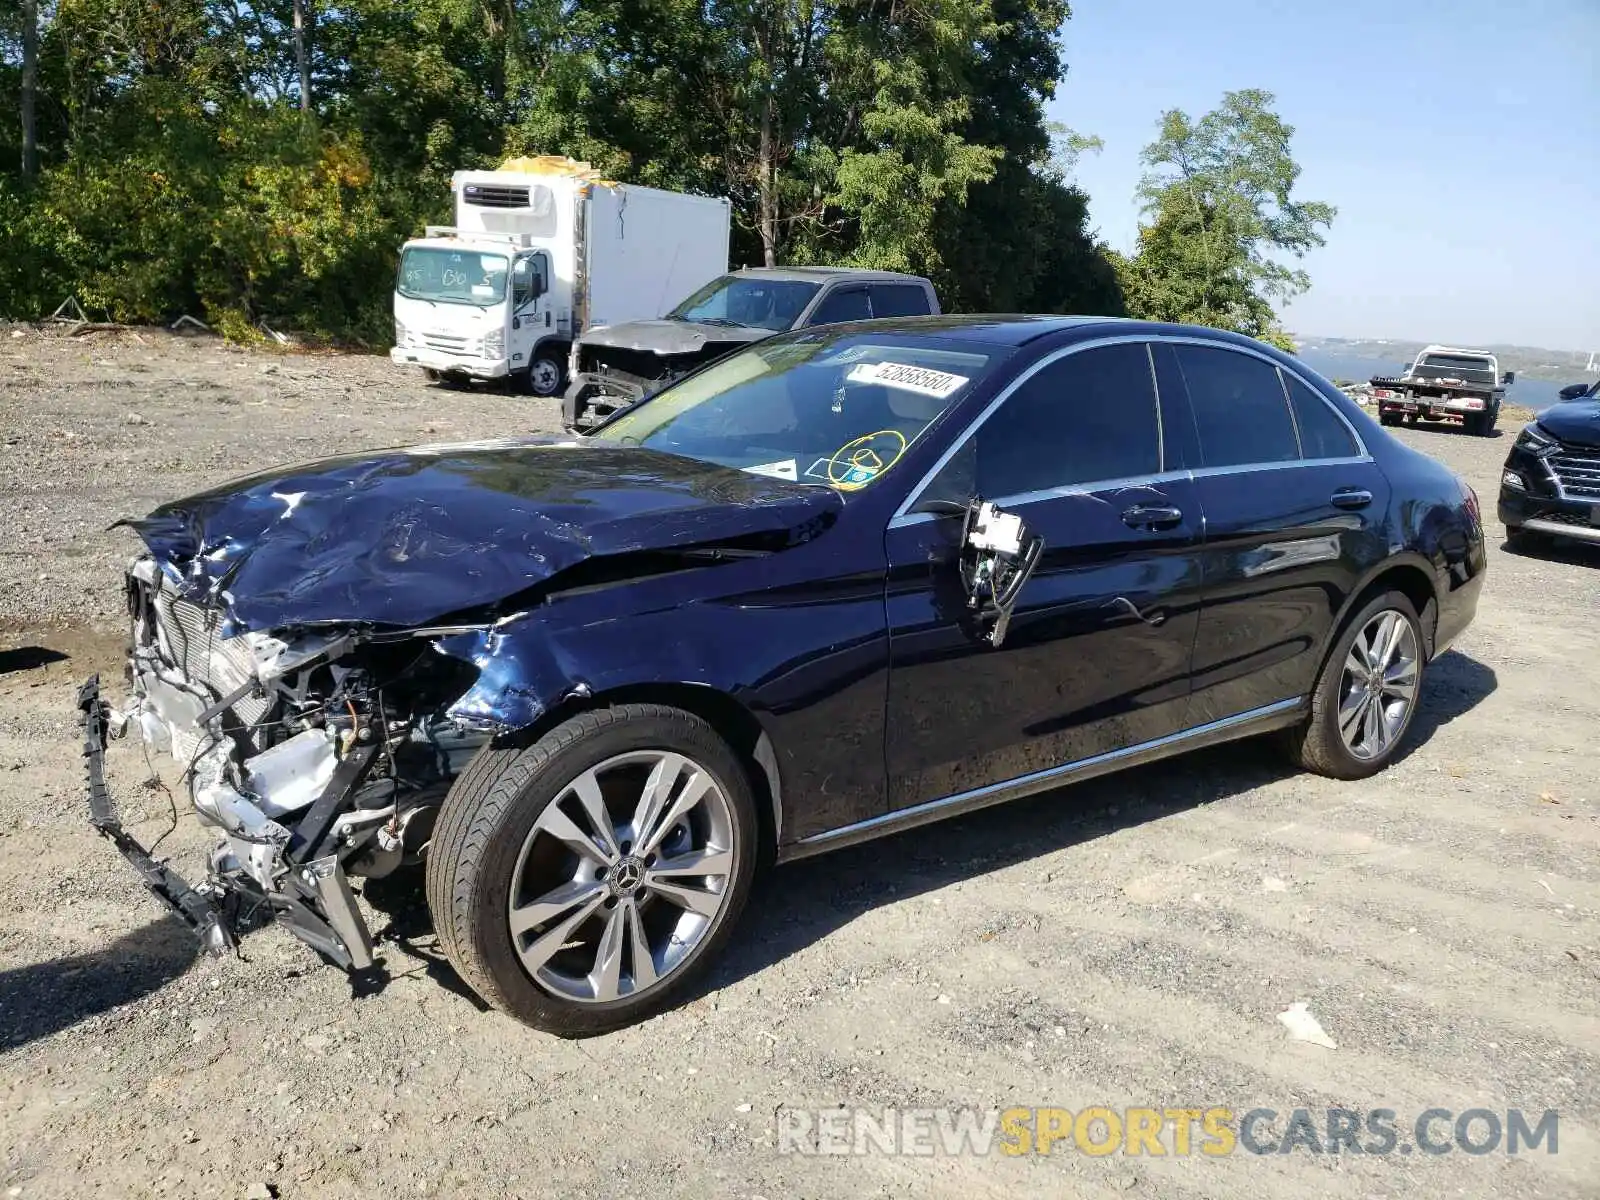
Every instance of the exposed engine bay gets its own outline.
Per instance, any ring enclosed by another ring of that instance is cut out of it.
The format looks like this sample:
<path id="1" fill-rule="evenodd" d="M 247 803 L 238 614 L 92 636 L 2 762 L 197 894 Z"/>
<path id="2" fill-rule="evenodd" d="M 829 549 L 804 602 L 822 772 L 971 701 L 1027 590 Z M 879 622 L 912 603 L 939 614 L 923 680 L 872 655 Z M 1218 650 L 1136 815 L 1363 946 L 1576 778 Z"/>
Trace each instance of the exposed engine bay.
<path id="1" fill-rule="evenodd" d="M 136 559 L 126 578 L 132 633 L 128 671 L 133 699 L 122 712 L 108 709 L 92 683 L 80 699 L 85 721 L 96 822 L 200 935 L 206 950 L 220 954 L 236 943 L 238 921 L 255 909 L 269 910 L 280 924 L 337 966 L 358 971 L 373 964 L 372 938 L 350 892 L 351 877 L 377 878 L 421 861 L 447 787 L 490 736 L 445 711 L 469 689 L 478 672 L 468 663 L 442 656 L 435 640 L 455 630 L 307 632 L 292 639 L 254 632 L 223 639 L 218 613 L 186 600 L 151 556 Z M 198 818 L 218 831 L 206 879 L 192 890 L 122 832 L 99 772 L 97 745 L 130 729 L 177 761 Z"/>

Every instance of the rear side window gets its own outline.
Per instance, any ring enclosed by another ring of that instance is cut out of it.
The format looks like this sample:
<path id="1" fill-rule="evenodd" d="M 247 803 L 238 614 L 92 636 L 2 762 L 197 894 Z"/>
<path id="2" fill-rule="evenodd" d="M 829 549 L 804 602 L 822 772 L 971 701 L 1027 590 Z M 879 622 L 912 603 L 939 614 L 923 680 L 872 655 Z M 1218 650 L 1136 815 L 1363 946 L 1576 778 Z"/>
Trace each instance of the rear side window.
<path id="1" fill-rule="evenodd" d="M 1123 343 L 1070 354 L 1049 364 L 1025 381 L 976 432 L 976 484 L 980 496 L 1000 497 L 1099 481 L 1153 475 L 1161 470 L 1161 436 L 1151 364 L 1146 344 Z"/>
<path id="2" fill-rule="evenodd" d="M 868 319 L 872 316 L 865 288 L 852 288 L 832 292 L 821 301 L 809 321 L 808 325 L 819 325 Z"/>
<path id="3" fill-rule="evenodd" d="M 875 284 L 870 287 L 872 313 L 875 318 L 928 315 L 931 311 L 926 290 L 919 285 L 901 284 Z"/>
<path id="4" fill-rule="evenodd" d="M 1349 430 L 1326 401 L 1294 376 L 1280 372 L 1288 392 L 1299 432 L 1303 456 L 1306 460 L 1354 457 L 1359 454 L 1359 449 Z"/>
<path id="5" fill-rule="evenodd" d="M 1276 367 L 1258 358 L 1220 348 L 1181 344 L 1174 346 L 1184 377 L 1194 412 L 1204 466 L 1210 468 L 1298 460 L 1300 453 L 1296 433 Z"/>

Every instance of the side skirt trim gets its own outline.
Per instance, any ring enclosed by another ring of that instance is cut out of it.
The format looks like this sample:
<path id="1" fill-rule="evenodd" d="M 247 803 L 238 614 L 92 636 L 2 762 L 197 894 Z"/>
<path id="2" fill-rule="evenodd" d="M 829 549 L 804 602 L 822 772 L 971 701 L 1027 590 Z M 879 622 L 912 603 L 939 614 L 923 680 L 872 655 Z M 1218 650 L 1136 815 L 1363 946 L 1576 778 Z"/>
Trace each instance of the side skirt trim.
<path id="1" fill-rule="evenodd" d="M 778 862 L 787 862 L 866 841 L 1144 763 L 1152 762 L 1214 744 L 1243 738 L 1291 726 L 1300 719 L 1306 708 L 1306 698 L 1296 697 L 1139 744 L 922 803 L 809 836 L 779 849 Z"/>

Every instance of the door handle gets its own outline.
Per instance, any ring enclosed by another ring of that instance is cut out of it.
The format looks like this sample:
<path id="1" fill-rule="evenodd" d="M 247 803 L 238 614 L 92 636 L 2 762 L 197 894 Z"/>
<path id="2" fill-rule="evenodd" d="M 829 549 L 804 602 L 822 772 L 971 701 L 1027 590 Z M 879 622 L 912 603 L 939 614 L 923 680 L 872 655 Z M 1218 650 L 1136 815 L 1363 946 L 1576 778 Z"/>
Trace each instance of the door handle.
<path id="1" fill-rule="evenodd" d="M 1160 530 L 1171 528 L 1181 523 L 1183 516 L 1181 510 L 1170 505 L 1148 504 L 1140 504 L 1129 508 L 1122 513 L 1122 521 L 1133 529 Z"/>
<path id="2" fill-rule="evenodd" d="M 1336 507 L 1343 509 L 1362 509 L 1372 503 L 1373 497 L 1371 492 L 1365 489 L 1355 488 L 1344 488 L 1335 492 L 1331 498 L 1331 503 Z"/>

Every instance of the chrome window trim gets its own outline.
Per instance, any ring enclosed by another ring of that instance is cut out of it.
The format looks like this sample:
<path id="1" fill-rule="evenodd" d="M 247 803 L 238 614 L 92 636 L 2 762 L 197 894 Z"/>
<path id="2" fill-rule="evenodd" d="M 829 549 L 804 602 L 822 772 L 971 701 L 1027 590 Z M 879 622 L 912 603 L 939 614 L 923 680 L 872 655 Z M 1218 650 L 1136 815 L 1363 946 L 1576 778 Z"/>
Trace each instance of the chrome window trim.
<path id="1" fill-rule="evenodd" d="M 1374 461 L 1366 444 L 1350 420 L 1301 373 L 1250 347 L 1197 336 L 1144 333 L 1109 335 L 1061 347 L 1039 359 L 997 394 L 953 441 L 913 487 L 889 519 L 888 526 L 894 528 L 936 518 L 939 514 L 910 511 L 953 457 L 966 444 L 997 409 L 1040 370 L 1071 355 L 1106 346 L 1135 342 L 1146 344 L 1191 345 L 1226 350 L 1255 358 L 1280 371 L 1287 371 L 1312 392 L 1346 428 L 1359 451 L 1358 455 L 1333 458 L 1298 458 L 1294 460 L 1198 468 L 1184 472 L 1166 472 L 1143 479 L 1172 481 L 1186 476 L 1192 479 L 1306 465 L 1335 465 L 1366 464 Z M 1117 485 L 1121 480 L 1091 481 L 1036 493 L 1020 493 L 1031 499 L 1059 491 L 1063 496 Z M 1161 462 L 1165 464 L 1163 419 L 1160 402 L 1160 388 L 1151 351 L 1152 383 L 1156 393 Z M 1300 446 L 1299 428 L 1286 388 L 1284 399 Z"/>

